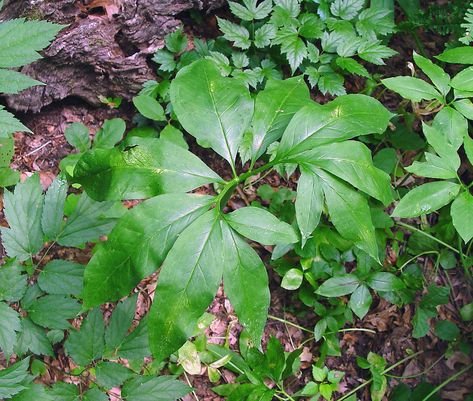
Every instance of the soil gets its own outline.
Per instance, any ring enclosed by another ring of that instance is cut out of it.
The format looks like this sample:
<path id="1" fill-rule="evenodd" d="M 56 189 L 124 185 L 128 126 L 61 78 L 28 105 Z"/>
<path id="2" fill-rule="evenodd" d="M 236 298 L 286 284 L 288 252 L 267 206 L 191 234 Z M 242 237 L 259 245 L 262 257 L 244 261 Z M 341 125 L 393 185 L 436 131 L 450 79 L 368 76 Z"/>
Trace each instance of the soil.
<path id="1" fill-rule="evenodd" d="M 423 377 L 436 386 L 472 361 L 463 353 L 449 351 L 447 342 L 440 341 L 430 333 L 422 339 L 413 339 L 411 323 L 415 306 L 397 307 L 377 297 L 369 313 L 362 321 L 355 320 L 353 327 L 375 330 L 376 334 L 359 331 L 347 331 L 341 338 L 342 357 L 329 357 L 326 363 L 328 367 L 346 372 L 341 385 L 341 391 L 352 389 L 368 378 L 367 372 L 356 365 L 356 355 L 366 356 L 368 350 L 377 353 L 385 358 L 389 366 L 404 358 L 407 352 L 424 351 L 418 357 L 390 372 L 396 376 L 414 376 L 432 366 Z M 121 117 L 130 124 L 134 114 L 133 108 L 125 101 L 119 109 L 112 109 L 106 106 L 94 107 L 75 97 L 52 103 L 37 113 L 16 114 L 34 134 L 16 133 L 15 138 L 15 157 L 12 166 L 26 176 L 36 172 L 40 173 L 42 185 L 46 188 L 58 173 L 59 161 L 73 150 L 64 139 L 64 131 L 67 125 L 73 122 L 83 122 L 94 133 L 106 119 Z M 270 314 L 311 330 L 317 321 L 316 316 L 300 303 L 294 294 L 280 288 L 280 278 L 268 265 L 271 289 L 271 305 Z M 207 333 L 210 342 L 222 343 L 227 335 L 231 346 L 238 350 L 238 338 L 241 328 L 222 286 L 208 311 L 216 316 Z M 450 303 L 439 308 L 440 317 L 454 321 L 465 331 L 471 331 L 471 326 L 464 325 L 458 315 L 458 306 L 471 302 L 472 298 L 462 271 L 456 269 L 441 272 L 436 280 L 443 286 L 447 281 L 451 282 L 453 290 Z M 381 72 L 388 76 L 410 74 L 406 60 L 412 60 L 412 49 L 417 46 L 409 35 L 395 35 L 389 44 L 400 53 L 389 60 Z M 282 342 L 287 352 L 293 350 L 308 338 L 308 334 L 291 324 L 269 319 L 265 332 L 265 343 L 271 334 L 275 336 Z M 205 374 L 187 377 L 195 389 L 195 393 L 185 397 L 184 401 L 215 401 L 223 399 L 211 391 L 212 385 Z M 442 391 L 443 400 L 462 401 L 473 391 L 473 375 L 464 375 L 461 379 L 451 382 Z M 309 380 L 311 363 L 317 360 L 318 344 L 312 341 L 307 343 L 304 348 L 301 374 L 289 389 L 299 389 Z M 222 159 L 196 145 L 192 138 L 187 138 L 193 151 L 224 178 L 230 178 L 231 173 Z M 149 308 L 156 284 L 157 274 L 141 282 L 136 291 L 140 292 L 137 319 L 144 315 Z M 46 361 L 52 365 L 43 379 L 47 385 L 63 378 L 59 371 L 69 371 L 74 365 L 59 349 L 59 358 Z M 91 247 L 82 250 L 56 247 L 43 262 L 58 257 L 86 263 L 90 257 Z M 445 38 L 421 33 L 421 39 L 429 55 L 438 54 L 442 49 Z M 236 209 L 257 198 L 255 186 L 237 195 L 229 202 L 230 208 Z M 379 91 L 377 95 L 388 108 L 394 110 L 399 100 L 396 96 Z M 258 184 L 268 183 L 276 187 L 280 185 L 282 179 L 276 175 L 270 175 Z M 215 25 L 205 25 L 195 28 L 208 37 L 215 34 Z M 348 84 L 350 92 L 359 92 L 363 87 L 363 81 L 356 79 Z M 254 245 L 264 260 L 269 261 L 270 249 Z M 236 379 L 231 372 L 224 371 L 221 383 L 230 382 Z M 403 381 L 409 384 L 418 384 L 421 376 Z M 314 94 L 318 101 L 325 102 L 330 98 Z M 362 396 L 362 400 L 370 400 L 367 387 Z M 428 258 L 423 262 L 427 270 L 432 263 Z M 0 225 L 7 225 L 1 214 Z M 112 305 L 105 305 L 103 310 L 111 310 Z M 396 380 L 390 380 L 390 386 L 396 385 Z M 209 16 L 207 21 L 212 21 L 213 16 Z"/>

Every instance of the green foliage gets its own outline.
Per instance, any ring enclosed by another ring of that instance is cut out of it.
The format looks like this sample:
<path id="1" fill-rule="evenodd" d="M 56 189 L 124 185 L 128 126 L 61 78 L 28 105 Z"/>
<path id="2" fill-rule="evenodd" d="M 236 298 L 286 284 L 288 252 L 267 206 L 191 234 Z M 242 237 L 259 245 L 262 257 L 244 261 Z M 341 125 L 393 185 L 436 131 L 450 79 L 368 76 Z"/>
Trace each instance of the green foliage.
<path id="1" fill-rule="evenodd" d="M 227 401 L 233 401 L 242 400 L 249 401 L 255 399 L 271 401 L 275 396 L 287 396 L 284 390 L 284 381 L 290 377 L 296 375 L 300 367 L 300 359 L 301 349 L 290 352 L 285 352 L 283 346 L 275 337 L 271 337 L 268 342 L 265 353 L 263 353 L 255 347 L 247 347 L 242 345 L 242 338 L 240 341 L 240 348 L 244 350 L 241 356 L 226 348 L 211 344 L 207 344 L 207 350 L 213 357 L 219 358 L 214 364 L 215 367 L 225 366 L 239 375 L 237 382 L 232 384 L 224 384 L 213 388 L 213 391 L 219 395 L 227 397 Z M 293 399 L 298 399 L 302 394 L 295 394 Z"/>
<path id="2" fill-rule="evenodd" d="M 414 61 L 430 80 L 432 85 L 418 78 L 410 77 L 399 77 L 384 79 L 383 83 L 390 89 L 415 102 L 420 102 L 424 100 L 433 100 L 434 104 L 439 106 L 440 111 L 436 114 L 431 125 L 423 124 L 423 131 L 431 150 L 424 154 L 425 161 L 416 161 L 410 166 L 406 168 L 407 171 L 418 176 L 442 180 L 426 183 L 414 188 L 404 196 L 396 207 L 392 215 L 396 217 L 416 217 L 434 212 L 451 203 L 451 214 L 454 227 L 467 244 L 473 237 L 473 225 L 466 215 L 473 213 L 473 197 L 470 193 L 468 185 L 463 183 L 458 173 L 461 164 L 460 157 L 457 153 L 462 144 L 471 164 L 471 150 L 473 141 L 468 134 L 468 119 L 472 117 L 470 110 L 471 101 L 468 94 L 471 90 L 470 81 L 472 77 L 471 66 L 459 72 L 452 78 L 441 68 L 422 56 L 414 54 Z M 464 55 L 467 48 L 458 48 L 453 52 L 448 50 L 437 58 L 442 60 L 454 62 Z M 450 102 L 452 90 L 454 98 Z"/>
<path id="3" fill-rule="evenodd" d="M 281 78 L 283 64 L 288 64 L 293 75 L 299 72 L 306 76 L 312 87 L 318 86 L 323 94 L 340 95 L 345 93 L 343 75 L 348 73 L 370 78 L 370 74 L 360 62 L 362 60 L 378 65 L 384 64 L 383 59 L 395 55 L 394 51 L 382 43 L 380 39 L 393 32 L 394 28 L 392 12 L 389 8 L 365 7 L 364 1 L 354 0 L 334 0 L 323 13 L 324 4 L 308 4 L 304 1 L 296 0 L 285 1 L 281 0 L 271 1 L 245 0 L 241 2 L 229 2 L 231 13 L 239 22 L 218 18 L 218 26 L 223 35 L 215 40 L 203 42 L 199 39 L 195 41 L 195 50 L 183 53 L 187 44 L 187 39 L 181 30 L 171 33 L 166 40 L 166 48 L 158 51 L 153 59 L 159 66 L 165 77 L 181 69 L 197 58 L 210 58 L 217 64 L 224 75 L 239 78 L 254 89 L 261 87 L 267 79 Z"/>
<path id="4" fill-rule="evenodd" d="M 39 51 L 48 46 L 63 26 L 43 21 L 27 21 L 24 19 L 16 19 L 0 23 L 0 93 L 11 94 L 16 94 L 27 88 L 37 85 L 43 84 L 25 75 L 11 69 L 24 66 L 41 58 Z M 0 105 L 0 137 L 8 138 L 13 132 L 18 131 L 31 132 Z"/>
<path id="5" fill-rule="evenodd" d="M 322 211 L 325 201 L 332 221 L 342 235 L 377 259 L 378 251 L 367 200 L 356 188 L 388 204 L 391 199 L 388 175 L 373 166 L 368 149 L 357 141 L 344 141 L 355 136 L 383 132 L 391 116 L 377 101 L 361 95 L 344 96 L 322 107 L 307 98 L 304 107 L 297 109 L 302 99 L 292 100 L 296 93 L 308 93 L 299 79 L 268 83 L 268 94 L 262 91 L 254 103 L 245 85 L 236 79 L 222 77 L 215 63 L 209 60 L 200 60 L 181 70 L 171 85 L 170 92 L 173 109 L 182 126 L 205 147 L 210 147 L 229 162 L 235 178 L 225 183 L 191 153 L 162 139 L 150 138 L 133 139 L 135 146 L 131 149 L 92 150 L 83 154 L 73 172 L 74 178 L 83 185 L 88 194 L 96 199 L 127 199 L 156 196 L 125 214 L 110 235 L 109 241 L 101 245 L 86 268 L 84 294 L 86 305 L 91 306 L 126 296 L 134 286 L 163 263 L 150 316 L 150 343 L 154 355 L 159 361 L 177 350 L 195 331 L 198 320 L 212 300 L 223 276 L 229 297 L 254 344 L 259 345 L 269 303 L 266 274 L 262 262 L 241 236 L 266 244 L 286 245 L 298 242 L 298 236 L 292 227 L 260 208 L 248 207 L 224 215 L 223 208 L 235 187 L 253 175 L 277 165 L 298 164 L 305 169 L 313 180 L 320 179 L 324 195 L 319 198 L 315 207 Z M 263 151 L 282 139 L 271 162 L 255 170 L 236 175 L 236 155 L 246 141 L 245 134 L 250 127 L 261 127 L 251 139 L 254 144 L 248 148 L 254 164 Z M 221 187 L 219 194 L 213 198 L 184 195 L 183 193 L 209 182 L 218 182 Z M 290 106 L 283 116 L 279 116 L 276 108 L 286 103 Z M 317 224 L 313 222 L 304 232 L 306 241 Z M 257 299 L 243 296 L 247 291 L 261 295 Z M 275 98 L 269 96 L 276 88 L 284 93 Z M 308 205 L 298 202 L 296 206 L 301 214 Z M 336 159 L 326 157 L 330 150 L 339 155 Z M 358 225 L 347 224 L 348 219 L 355 219 Z M 132 228 L 136 236 L 124 234 Z M 356 178 L 363 175 L 370 178 L 363 180 Z"/>

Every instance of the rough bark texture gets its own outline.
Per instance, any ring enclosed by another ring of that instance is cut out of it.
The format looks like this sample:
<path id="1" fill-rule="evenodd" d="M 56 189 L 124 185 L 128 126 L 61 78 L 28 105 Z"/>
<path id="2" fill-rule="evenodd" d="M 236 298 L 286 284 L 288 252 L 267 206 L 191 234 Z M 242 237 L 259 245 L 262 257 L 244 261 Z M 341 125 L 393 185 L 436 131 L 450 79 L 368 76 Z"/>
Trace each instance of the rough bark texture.
<path id="1" fill-rule="evenodd" d="M 44 53 L 45 58 L 24 68 L 23 72 L 47 84 L 24 91 L 20 96 L 11 96 L 7 98 L 8 106 L 16 110 L 35 112 L 55 101 L 61 100 L 71 96 L 78 97 L 93 105 L 100 105 L 99 96 L 108 96 L 121 97 L 128 100 L 139 91 L 145 81 L 153 78 L 153 66 L 148 63 L 149 56 L 162 46 L 164 36 L 175 29 L 181 24 L 177 14 L 193 9 L 207 11 L 222 5 L 223 0 L 58 0 L 51 1 L 36 0 L 7 0 L 4 8 L 0 13 L 0 20 L 22 17 L 47 20 L 68 25 Z"/>

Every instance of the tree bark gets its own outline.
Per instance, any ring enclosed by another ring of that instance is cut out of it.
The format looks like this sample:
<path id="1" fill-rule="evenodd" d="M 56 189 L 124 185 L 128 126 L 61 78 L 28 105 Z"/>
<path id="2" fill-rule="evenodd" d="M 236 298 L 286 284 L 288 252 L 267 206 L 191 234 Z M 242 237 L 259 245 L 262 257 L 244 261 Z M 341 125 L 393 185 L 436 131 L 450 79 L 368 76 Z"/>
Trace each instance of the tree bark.
<path id="1" fill-rule="evenodd" d="M 43 19 L 67 25 L 48 49 L 43 52 L 44 58 L 22 69 L 22 72 L 47 84 L 27 90 L 18 95 L 6 97 L 8 106 L 15 110 L 36 112 L 45 106 L 68 97 L 78 97 L 93 105 L 100 105 L 99 96 L 112 96 L 130 100 L 141 88 L 145 81 L 155 78 L 153 70 L 157 67 L 148 62 L 149 56 L 163 46 L 165 35 L 180 26 L 179 14 L 192 9 L 208 11 L 222 5 L 225 0 L 56 0 L 52 1 L 32 0 L 8 0 L 0 13 L 0 20 L 22 17 L 33 19 Z"/>

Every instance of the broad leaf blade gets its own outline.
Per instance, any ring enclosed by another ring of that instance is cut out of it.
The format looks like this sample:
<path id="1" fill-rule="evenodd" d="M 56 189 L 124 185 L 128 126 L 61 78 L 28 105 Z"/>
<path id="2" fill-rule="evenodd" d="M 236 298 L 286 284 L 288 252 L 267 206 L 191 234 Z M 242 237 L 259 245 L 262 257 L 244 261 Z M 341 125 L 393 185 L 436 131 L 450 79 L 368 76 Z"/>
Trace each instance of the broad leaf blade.
<path id="1" fill-rule="evenodd" d="M 456 198 L 453 202 L 451 208 L 451 212 L 453 224 L 465 243 L 468 243 L 473 237 L 473 222 L 472 218 L 473 214 L 473 197 L 469 192 L 464 192 Z"/>
<path id="2" fill-rule="evenodd" d="M 386 205 L 393 200 L 390 183 L 390 176 L 383 171 L 374 167 L 370 151 L 365 145 L 360 142 L 354 141 L 344 141 L 346 142 L 335 143 L 317 147 L 313 149 L 297 155 L 293 160 L 299 163 L 309 163 L 327 171 L 382 202 Z"/>
<path id="3" fill-rule="evenodd" d="M 310 103 L 295 114 L 284 133 L 278 151 L 276 159 L 281 162 L 286 158 L 321 145 L 345 140 L 357 136 L 375 133 L 380 134 L 384 132 L 392 115 L 379 101 L 364 95 L 347 95 L 338 97 L 333 101 L 323 106 L 315 103 Z"/>
<path id="4" fill-rule="evenodd" d="M 60 233 L 64 222 L 64 207 L 66 199 L 68 187 L 67 180 L 60 176 L 53 181 L 53 182 L 48 189 L 44 198 L 43 210 L 41 220 L 41 224 L 44 234 L 48 240 L 55 240 Z"/>
<path id="5" fill-rule="evenodd" d="M 3 352 L 6 358 L 9 359 L 17 342 L 17 333 L 21 331 L 21 325 L 18 313 L 10 307 L 4 302 L 0 302 L 0 321 L 2 322 L 0 326 L 0 348 Z M 0 370 L 0 395 L 1 397 L 2 390 L 1 383 L 2 385 L 1 372 Z"/>
<path id="6" fill-rule="evenodd" d="M 301 173 L 298 183 L 296 200 L 295 205 L 297 223 L 301 233 L 303 246 L 312 233 L 319 224 L 324 205 L 324 196 L 320 178 L 310 170 L 302 166 L 300 167 Z"/>
<path id="7" fill-rule="evenodd" d="M 169 253 L 162 267 L 159 278 L 154 301 L 150 314 L 149 328 L 150 344 L 154 357 L 158 360 L 162 360 L 181 347 L 194 332 L 199 318 L 205 311 L 215 296 L 223 275 L 224 251 L 222 240 L 221 223 L 215 211 L 209 211 L 196 220 L 182 232 Z"/>
<path id="8" fill-rule="evenodd" d="M 182 126 L 201 143 L 211 147 L 233 166 L 236 155 L 244 134 L 252 118 L 254 104 L 244 83 L 238 80 L 222 77 L 215 63 L 209 60 L 200 60 L 180 70 L 176 77 L 172 82 L 170 90 L 171 101 L 175 112 Z"/>
<path id="9" fill-rule="evenodd" d="M 98 307 L 90 312 L 83 322 L 79 331 L 71 331 L 68 338 L 65 343 L 65 349 L 68 355 L 80 366 L 85 366 L 97 359 L 101 357 L 104 351 L 104 324 L 102 312 Z"/>
<path id="10" fill-rule="evenodd" d="M 226 215 L 225 218 L 229 225 L 240 234 L 254 241 L 260 242 L 265 245 L 283 244 L 294 243 L 299 240 L 293 228 L 288 224 L 281 221 L 272 214 L 264 209 L 250 206 L 251 207 L 244 207 Z"/>
<path id="11" fill-rule="evenodd" d="M 69 295 L 80 296 L 83 289 L 83 284 L 84 266 L 67 260 L 51 260 L 43 269 L 38 278 L 38 286 L 46 293 L 58 295 Z"/>
<path id="12" fill-rule="evenodd" d="M 375 231 L 371 218 L 370 210 L 366 199 L 359 193 L 329 174 L 317 169 L 317 173 L 323 182 L 323 189 L 326 199 L 327 206 L 332 222 L 339 233 L 345 238 L 354 242 L 356 246 L 363 250 L 378 261 L 378 249 L 376 240 Z"/>
<path id="13" fill-rule="evenodd" d="M 110 234 L 109 240 L 98 248 L 86 268 L 84 299 L 87 306 L 95 306 L 107 301 L 114 301 L 126 295 L 143 279 L 154 272 L 160 266 L 179 235 L 188 225 L 208 210 L 212 198 L 207 196 L 180 194 L 166 194 L 147 200 L 126 213 L 119 221 Z"/>
<path id="14" fill-rule="evenodd" d="M 269 79 L 264 90 L 258 93 L 255 103 L 255 111 L 250 129 L 252 141 L 244 159 L 250 159 L 254 161 L 260 157 L 271 143 L 280 139 L 289 122 L 296 112 L 310 101 L 310 93 L 302 77 L 296 77 L 285 80 L 279 80 Z"/>
<path id="15" fill-rule="evenodd" d="M 223 275 L 225 292 L 235 310 L 239 320 L 244 327 L 256 347 L 260 346 L 261 340 L 267 317 L 268 310 L 270 302 L 270 295 L 268 285 L 268 276 L 264 265 L 255 250 L 235 232 L 228 225 L 222 224 L 223 238 L 223 246 L 225 250 L 225 258 Z"/>
<path id="16" fill-rule="evenodd" d="M 446 181 L 438 181 L 425 184 L 415 188 L 409 192 L 404 196 L 396 207 L 392 214 L 393 217 L 404 217 L 402 218 L 415 217 L 431 213 L 450 203 L 458 193 L 461 188 L 459 184 Z"/>
<path id="17" fill-rule="evenodd" d="M 85 153 L 79 161 L 74 171 L 74 177 L 85 189 L 90 197 L 96 200 L 142 199 L 170 192 L 186 192 L 211 182 L 222 182 L 221 178 L 203 163 L 199 158 L 188 151 L 166 140 L 139 138 L 134 138 L 136 145 L 123 151 L 116 149 L 98 149 Z"/>

